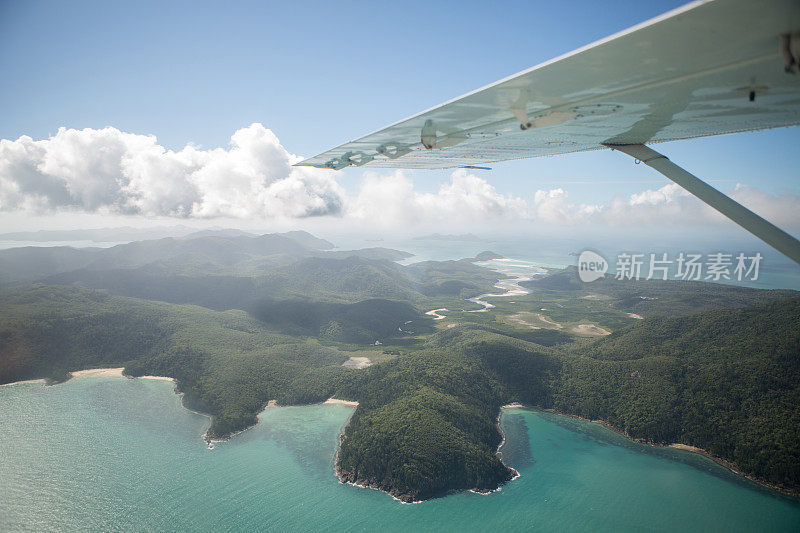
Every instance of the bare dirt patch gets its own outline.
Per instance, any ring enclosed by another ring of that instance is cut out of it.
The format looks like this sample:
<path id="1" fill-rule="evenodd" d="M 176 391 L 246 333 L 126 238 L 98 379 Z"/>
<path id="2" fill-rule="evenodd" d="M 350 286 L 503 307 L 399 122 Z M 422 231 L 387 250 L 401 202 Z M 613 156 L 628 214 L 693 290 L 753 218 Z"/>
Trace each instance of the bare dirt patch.
<path id="1" fill-rule="evenodd" d="M 373 364 L 371 360 L 367 357 L 351 357 L 341 365 L 343 366 L 355 369 L 361 369 L 369 367 Z"/>
<path id="2" fill-rule="evenodd" d="M 523 312 L 508 316 L 507 315 L 506 320 L 511 323 L 526 326 L 532 329 L 550 329 L 555 330 L 562 329 L 562 325 L 551 320 L 541 313 Z"/>
<path id="3" fill-rule="evenodd" d="M 611 332 L 605 329 L 593 324 L 580 324 L 573 327 L 569 330 L 573 333 L 580 336 L 603 336 L 611 334 Z"/>

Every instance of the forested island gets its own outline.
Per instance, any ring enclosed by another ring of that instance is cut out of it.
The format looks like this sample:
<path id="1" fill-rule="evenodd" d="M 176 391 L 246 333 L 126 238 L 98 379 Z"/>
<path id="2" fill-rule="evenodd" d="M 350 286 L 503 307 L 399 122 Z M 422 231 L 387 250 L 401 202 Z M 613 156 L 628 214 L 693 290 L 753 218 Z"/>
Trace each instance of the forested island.
<path id="1" fill-rule="evenodd" d="M 221 439 L 256 423 L 258 414 L 272 399 L 280 405 L 315 404 L 332 397 L 359 402 L 342 436 L 336 467 L 343 480 L 381 489 L 404 501 L 416 501 L 458 490 L 493 490 L 514 476 L 496 453 L 501 440 L 497 422 L 501 406 L 513 402 L 605 422 L 633 438 L 655 444 L 679 443 L 703 449 L 749 476 L 791 494 L 800 494 L 800 294 L 786 290 L 759 290 L 707 283 L 603 280 L 582 285 L 572 270 L 553 270 L 524 284 L 530 294 L 497 301 L 490 313 L 470 313 L 479 307 L 466 299 L 489 292 L 502 274 L 473 263 L 498 256 L 399 265 L 405 252 L 381 248 L 330 252 L 330 243 L 299 232 L 258 236 L 206 233 L 182 238 L 141 241 L 109 248 L 20 248 L 0 251 L 0 384 L 39 377 L 62 382 L 76 369 L 123 366 L 128 376 L 154 375 L 174 377 L 188 407 L 213 417 L 207 436 Z M 361 370 L 342 365 L 351 357 L 366 357 L 374 364 Z M 425 314 L 430 309 L 448 309 L 439 321 Z"/>

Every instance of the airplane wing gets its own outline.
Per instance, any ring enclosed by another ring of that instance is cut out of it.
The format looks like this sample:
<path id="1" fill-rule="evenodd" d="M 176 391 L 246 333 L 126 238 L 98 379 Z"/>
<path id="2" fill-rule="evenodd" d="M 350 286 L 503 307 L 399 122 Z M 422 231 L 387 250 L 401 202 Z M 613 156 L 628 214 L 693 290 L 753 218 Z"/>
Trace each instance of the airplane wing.
<path id="1" fill-rule="evenodd" d="M 800 58 L 800 0 L 701 0 L 687 5 L 555 59 L 546 62 L 306 160 L 298 165 L 337 169 L 354 166 L 439 169 L 605 148 L 605 145 L 635 145 L 800 124 L 800 76 L 797 63 Z"/>

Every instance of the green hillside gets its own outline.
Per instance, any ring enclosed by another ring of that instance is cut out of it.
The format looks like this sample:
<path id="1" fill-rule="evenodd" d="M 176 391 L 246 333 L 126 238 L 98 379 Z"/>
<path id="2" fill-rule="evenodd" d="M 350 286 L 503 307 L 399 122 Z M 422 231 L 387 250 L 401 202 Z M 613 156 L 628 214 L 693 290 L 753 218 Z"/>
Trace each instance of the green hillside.
<path id="1" fill-rule="evenodd" d="M 531 294 L 496 300 L 490 313 L 470 313 L 465 298 L 489 289 L 499 274 L 465 260 L 400 265 L 385 258 L 329 254 L 279 236 L 264 238 L 236 234 L 190 237 L 177 254 L 132 268 L 119 267 L 126 254 L 104 257 L 108 267 L 85 266 L 47 278 L 67 285 L 12 285 L 0 289 L 0 383 L 32 378 L 67 379 L 70 371 L 95 367 L 124 367 L 127 375 L 164 375 L 176 378 L 186 406 L 212 415 L 209 437 L 224 437 L 256 423 L 258 413 L 270 399 L 282 404 L 316 403 L 333 396 L 359 402 L 342 441 L 337 466 L 343 478 L 383 489 L 408 502 L 463 489 L 491 490 L 514 475 L 496 456 L 499 406 L 517 402 L 607 422 L 634 438 L 658 444 L 681 443 L 703 448 L 750 475 L 793 493 L 800 493 L 800 301 L 795 291 L 766 291 L 703 283 L 602 281 L 577 285 L 573 271 L 555 271 L 528 284 Z M 13 259 L 22 271 L 26 254 L 51 261 L 33 272 L 79 265 L 72 251 L 0 253 L 0 261 Z M 359 371 L 341 366 L 352 354 L 363 354 L 368 346 L 375 365 Z M 608 330 L 587 338 L 575 332 L 574 324 L 596 324 Z M 448 305 L 447 318 L 435 321 L 422 312 Z M 163 243 L 144 246 L 151 260 Z M 272 256 L 256 255 L 265 249 L 281 251 Z M 100 252 L 86 250 L 82 260 Z M 372 248 L 367 254 L 390 253 Z"/>
<path id="2" fill-rule="evenodd" d="M 242 311 L 215 312 L 198 306 L 183 306 L 112 296 L 106 293 L 76 288 L 41 286 L 32 288 L 0 289 L 0 383 L 43 377 L 58 381 L 68 378 L 68 372 L 86 368 L 124 366 L 129 375 L 165 375 L 177 378 L 186 405 L 214 416 L 209 435 L 223 436 L 255 423 L 257 413 L 268 400 L 277 399 L 282 403 L 312 403 L 326 400 L 332 393 L 332 378 L 347 370 L 340 366 L 349 356 L 344 352 L 305 340 L 276 333 Z"/>

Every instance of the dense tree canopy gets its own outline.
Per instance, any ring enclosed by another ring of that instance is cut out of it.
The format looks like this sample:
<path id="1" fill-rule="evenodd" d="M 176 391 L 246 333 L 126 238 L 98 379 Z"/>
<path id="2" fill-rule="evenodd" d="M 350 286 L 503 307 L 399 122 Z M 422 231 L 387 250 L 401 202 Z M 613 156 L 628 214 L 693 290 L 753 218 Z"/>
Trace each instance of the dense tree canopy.
<path id="1" fill-rule="evenodd" d="M 212 415 L 208 436 L 221 438 L 251 426 L 270 399 L 283 405 L 317 403 L 333 396 L 360 402 L 344 433 L 337 466 L 344 479 L 381 488 L 404 500 L 417 500 L 461 489 L 491 490 L 514 475 L 495 455 L 501 439 L 497 424 L 501 404 L 516 402 L 605 421 L 634 438 L 661 444 L 678 442 L 702 448 L 749 474 L 791 492 L 800 492 L 800 301 L 793 291 L 763 291 L 708 284 L 600 281 L 588 287 L 577 283 L 568 269 L 529 283 L 532 294 L 498 306 L 490 313 L 469 313 L 463 299 L 487 289 L 498 275 L 467 261 L 429 262 L 406 268 L 377 256 L 391 253 L 378 248 L 360 255 L 329 255 L 308 246 L 325 246 L 300 234 L 298 242 L 285 238 L 231 240 L 206 238 L 192 246 L 171 244 L 181 252 L 172 256 L 162 242 L 137 245 L 136 250 L 153 261 L 137 264 L 124 249 L 100 253 L 29 252 L 50 259 L 36 271 L 107 290 L 45 284 L 0 287 L 0 383 L 39 377 L 60 381 L 82 368 L 123 366 L 128 376 L 163 375 L 176 378 L 186 406 Z M 361 353 L 369 344 L 379 363 L 361 371 L 341 366 L 351 355 Z M 569 326 L 589 322 L 614 331 L 605 337 L 583 338 Z M 25 253 L 0 254 L 20 277 Z M 449 305 L 448 320 L 433 321 L 421 311 Z M 167 302 L 203 302 L 204 307 Z M 540 322 L 524 322 L 540 312 Z"/>

